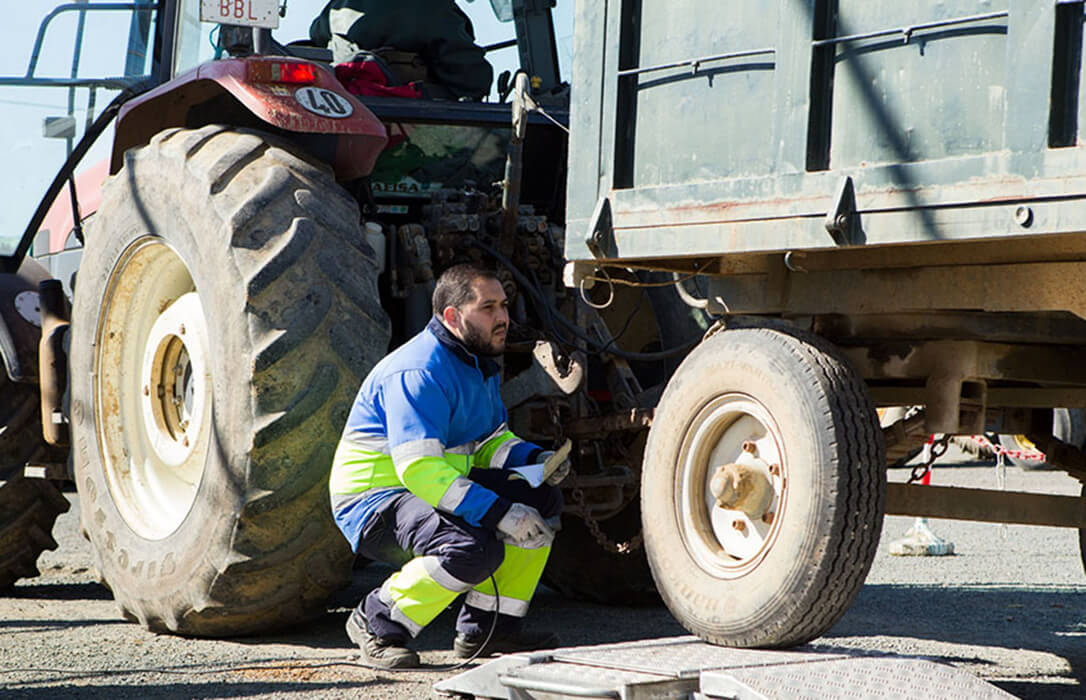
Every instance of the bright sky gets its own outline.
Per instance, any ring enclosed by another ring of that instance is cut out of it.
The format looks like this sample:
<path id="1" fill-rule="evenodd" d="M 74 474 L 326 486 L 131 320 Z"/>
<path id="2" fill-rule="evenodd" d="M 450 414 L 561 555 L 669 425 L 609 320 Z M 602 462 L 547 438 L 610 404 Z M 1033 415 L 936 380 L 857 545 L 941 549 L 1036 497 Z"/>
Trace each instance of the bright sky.
<path id="1" fill-rule="evenodd" d="M 0 86 L 0 153 L 5 167 L 0 168 L 0 254 L 8 254 L 22 233 L 44 191 L 66 157 L 66 140 L 42 137 L 43 118 L 68 114 L 68 89 Z M 25 76 L 40 23 L 53 8 L 74 0 L 0 0 L 3 20 L 0 24 L 0 78 Z M 123 74 L 130 12 L 99 11 L 87 13 L 78 77 L 119 76 Z M 70 76 L 78 17 L 77 13 L 64 13 L 54 19 L 45 34 L 35 76 L 49 78 L 65 78 Z M 457 1 L 473 21 L 478 43 L 484 45 L 514 38 L 513 23 L 498 23 L 487 0 Z M 274 34 L 282 43 L 307 37 L 309 24 L 323 6 L 326 0 L 287 0 L 287 14 Z M 555 12 L 562 76 L 568 81 L 572 52 L 572 22 L 573 0 L 560 0 Z M 78 89 L 75 96 L 76 140 L 83 133 L 87 116 L 88 89 Z M 488 56 L 495 69 L 495 75 L 516 65 L 516 52 L 512 47 Z M 110 139 L 103 138 L 83 163 L 89 164 L 107 157 Z M 116 92 L 98 91 L 93 118 L 109 103 Z M 211 56 L 210 42 L 202 41 L 201 58 Z M 214 25 L 202 25 L 205 38 Z M 188 0 L 191 5 L 198 6 L 198 0 Z"/>

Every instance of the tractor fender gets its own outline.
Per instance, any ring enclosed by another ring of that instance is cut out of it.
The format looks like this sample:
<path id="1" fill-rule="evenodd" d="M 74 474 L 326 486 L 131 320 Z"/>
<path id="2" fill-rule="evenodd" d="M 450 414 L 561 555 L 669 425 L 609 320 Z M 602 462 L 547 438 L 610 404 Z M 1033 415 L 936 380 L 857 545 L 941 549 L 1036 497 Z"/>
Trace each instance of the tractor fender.
<path id="1" fill-rule="evenodd" d="M 39 262 L 27 257 L 15 273 L 0 273 L 0 358 L 7 376 L 13 382 L 38 384 L 38 348 L 41 332 L 38 287 L 39 282 L 50 278 L 48 272 Z"/>
<path id="2" fill-rule="evenodd" d="M 388 140 L 385 126 L 368 108 L 346 90 L 327 66 L 294 58 L 279 56 L 260 56 L 208 62 L 129 101 L 121 108 L 117 121 L 110 168 L 111 175 L 119 170 L 127 149 L 147 144 L 154 135 L 170 127 L 196 128 L 213 123 L 275 131 L 296 142 L 332 166 L 338 180 L 345 181 L 369 175 Z M 284 65 L 313 67 L 313 81 L 291 84 L 267 80 L 273 73 Z M 330 104 L 320 100 L 333 92 Z"/>

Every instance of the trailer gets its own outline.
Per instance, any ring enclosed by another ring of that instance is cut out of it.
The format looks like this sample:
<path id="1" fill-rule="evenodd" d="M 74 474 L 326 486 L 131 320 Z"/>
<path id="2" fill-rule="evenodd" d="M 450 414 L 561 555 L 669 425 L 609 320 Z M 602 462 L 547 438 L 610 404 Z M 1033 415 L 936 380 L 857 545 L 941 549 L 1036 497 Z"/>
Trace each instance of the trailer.
<path id="1" fill-rule="evenodd" d="M 1053 438 L 1053 409 L 1086 404 L 1086 235 L 1086 150 L 1082 145 L 1083 3 L 1008 0 L 901 3 L 839 0 L 737 2 L 627 0 L 577 5 L 566 245 L 566 282 L 597 301 L 605 299 L 620 269 L 671 274 L 686 303 L 712 317 L 712 325 L 668 381 L 654 412 L 640 475 L 644 544 L 658 589 L 672 612 L 689 630 L 712 643 L 745 647 L 789 647 L 819 636 L 850 606 L 871 565 L 885 513 L 1077 527 L 1085 547 L 1086 508 L 1081 497 L 975 491 L 886 483 L 887 456 L 927 434 L 1024 434 L 1054 464 L 1086 480 L 1082 446 Z M 876 407 L 920 406 L 924 412 L 880 428 Z"/>

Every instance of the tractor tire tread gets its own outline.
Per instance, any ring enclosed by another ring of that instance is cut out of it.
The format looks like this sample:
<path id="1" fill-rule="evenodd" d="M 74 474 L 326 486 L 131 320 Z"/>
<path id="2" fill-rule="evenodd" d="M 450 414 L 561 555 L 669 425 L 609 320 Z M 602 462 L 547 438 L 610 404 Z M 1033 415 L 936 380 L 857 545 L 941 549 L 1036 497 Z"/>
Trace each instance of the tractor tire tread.
<path id="1" fill-rule="evenodd" d="M 359 247 L 342 245 L 347 239 L 360 237 L 357 205 L 334 181 L 331 170 L 297 153 L 288 141 L 257 131 L 212 125 L 193 130 L 171 129 L 156 136 L 144 147 L 127 152 L 125 170 L 110 180 L 103 204 L 122 201 L 143 177 L 172 170 L 182 201 L 207 203 L 202 218 L 212 224 L 201 256 L 216 263 L 208 273 L 222 289 L 238 280 L 245 295 L 242 318 L 251 353 L 240 361 L 251 373 L 247 412 L 250 417 L 251 445 L 244 471 L 234 476 L 242 493 L 238 511 L 221 516 L 237 519 L 223 542 L 209 544 L 213 550 L 194 563 L 191 578 L 167 594 L 137 580 L 112 562 L 105 530 L 124 528 L 123 522 L 105 527 L 94 520 L 93 507 L 85 513 L 84 524 L 94 544 L 96 561 L 125 614 L 154 631 L 199 636 L 239 635 L 290 625 L 321 611 L 327 596 L 345 583 L 350 571 L 350 551 L 331 518 L 327 489 L 331 450 L 343 425 L 336 425 L 366 371 L 384 352 L 390 325 L 379 303 L 359 304 L 360 288 L 376 299 L 376 272 Z M 332 334 L 343 325 L 371 340 L 350 366 L 331 345 Z M 318 262 L 323 247 L 341 252 L 332 271 Z M 299 196 L 303 192 L 319 193 L 322 206 L 335 212 L 333 217 L 313 215 L 316 198 Z M 322 562 L 331 571 L 311 572 L 312 562 Z M 343 268 L 357 277 L 345 289 Z M 330 217 L 341 225 L 336 230 L 321 223 Z M 181 551 L 176 558 L 194 556 Z"/>

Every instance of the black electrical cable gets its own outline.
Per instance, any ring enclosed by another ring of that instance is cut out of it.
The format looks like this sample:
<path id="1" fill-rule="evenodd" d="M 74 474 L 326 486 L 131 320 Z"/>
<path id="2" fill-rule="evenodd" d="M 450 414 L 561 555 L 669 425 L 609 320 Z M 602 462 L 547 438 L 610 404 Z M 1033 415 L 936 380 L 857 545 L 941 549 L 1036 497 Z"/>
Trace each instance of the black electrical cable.
<path id="1" fill-rule="evenodd" d="M 557 326 L 554 317 L 555 311 L 551 304 L 537 302 L 533 296 L 533 300 L 541 314 L 543 320 L 546 328 L 556 340 L 568 350 L 576 348 L 576 342 L 566 337 Z M 531 276 L 532 284 L 532 288 L 542 297 L 541 286 L 534 270 L 533 271 L 530 267 L 528 271 Z"/>
<path id="2" fill-rule="evenodd" d="M 365 668 L 372 671 L 407 672 L 449 672 L 463 667 L 478 658 L 488 645 L 496 629 L 500 599 L 496 582 L 491 575 L 490 580 L 494 586 L 496 603 L 494 617 L 484 642 L 472 656 L 457 664 L 444 667 L 432 668 L 421 667 L 409 668 L 394 668 L 384 669 L 354 662 L 334 660 L 330 662 L 312 665 L 308 668 L 322 668 L 334 666 L 345 666 Z M 181 670 L 162 668 L 140 668 L 126 669 L 110 672 L 114 675 L 142 673 L 158 673 L 178 675 L 202 675 L 224 671 L 234 671 L 251 669 L 258 670 L 269 668 L 265 666 L 260 666 L 250 663 L 245 665 L 235 666 L 227 666 L 198 671 Z M 2 668 L 0 674 L 30 671 L 37 672 L 72 673 L 70 669 L 35 668 L 30 669 L 12 668 Z M 83 674 L 76 673 L 72 677 L 83 677 Z"/>
<path id="3" fill-rule="evenodd" d="M 609 352 L 610 347 L 623 337 L 628 330 L 634 318 L 640 309 L 646 295 L 643 289 L 634 308 L 630 313 L 626 319 L 622 327 L 617 334 L 613 335 L 611 339 L 603 346 L 601 352 Z"/>
<path id="4" fill-rule="evenodd" d="M 607 353 L 630 360 L 649 362 L 670 358 L 685 353 L 700 342 L 700 337 L 668 350 L 648 353 L 630 352 L 615 348 L 608 349 L 586 334 L 582 329 L 556 309 L 550 306 L 541 292 L 528 278 L 515 267 L 511 261 L 496 250 L 477 239 L 472 239 L 469 244 L 479 248 L 493 257 L 510 271 L 521 287 L 528 291 L 539 310 L 562 324 L 574 335 L 589 345 L 594 354 Z"/>

